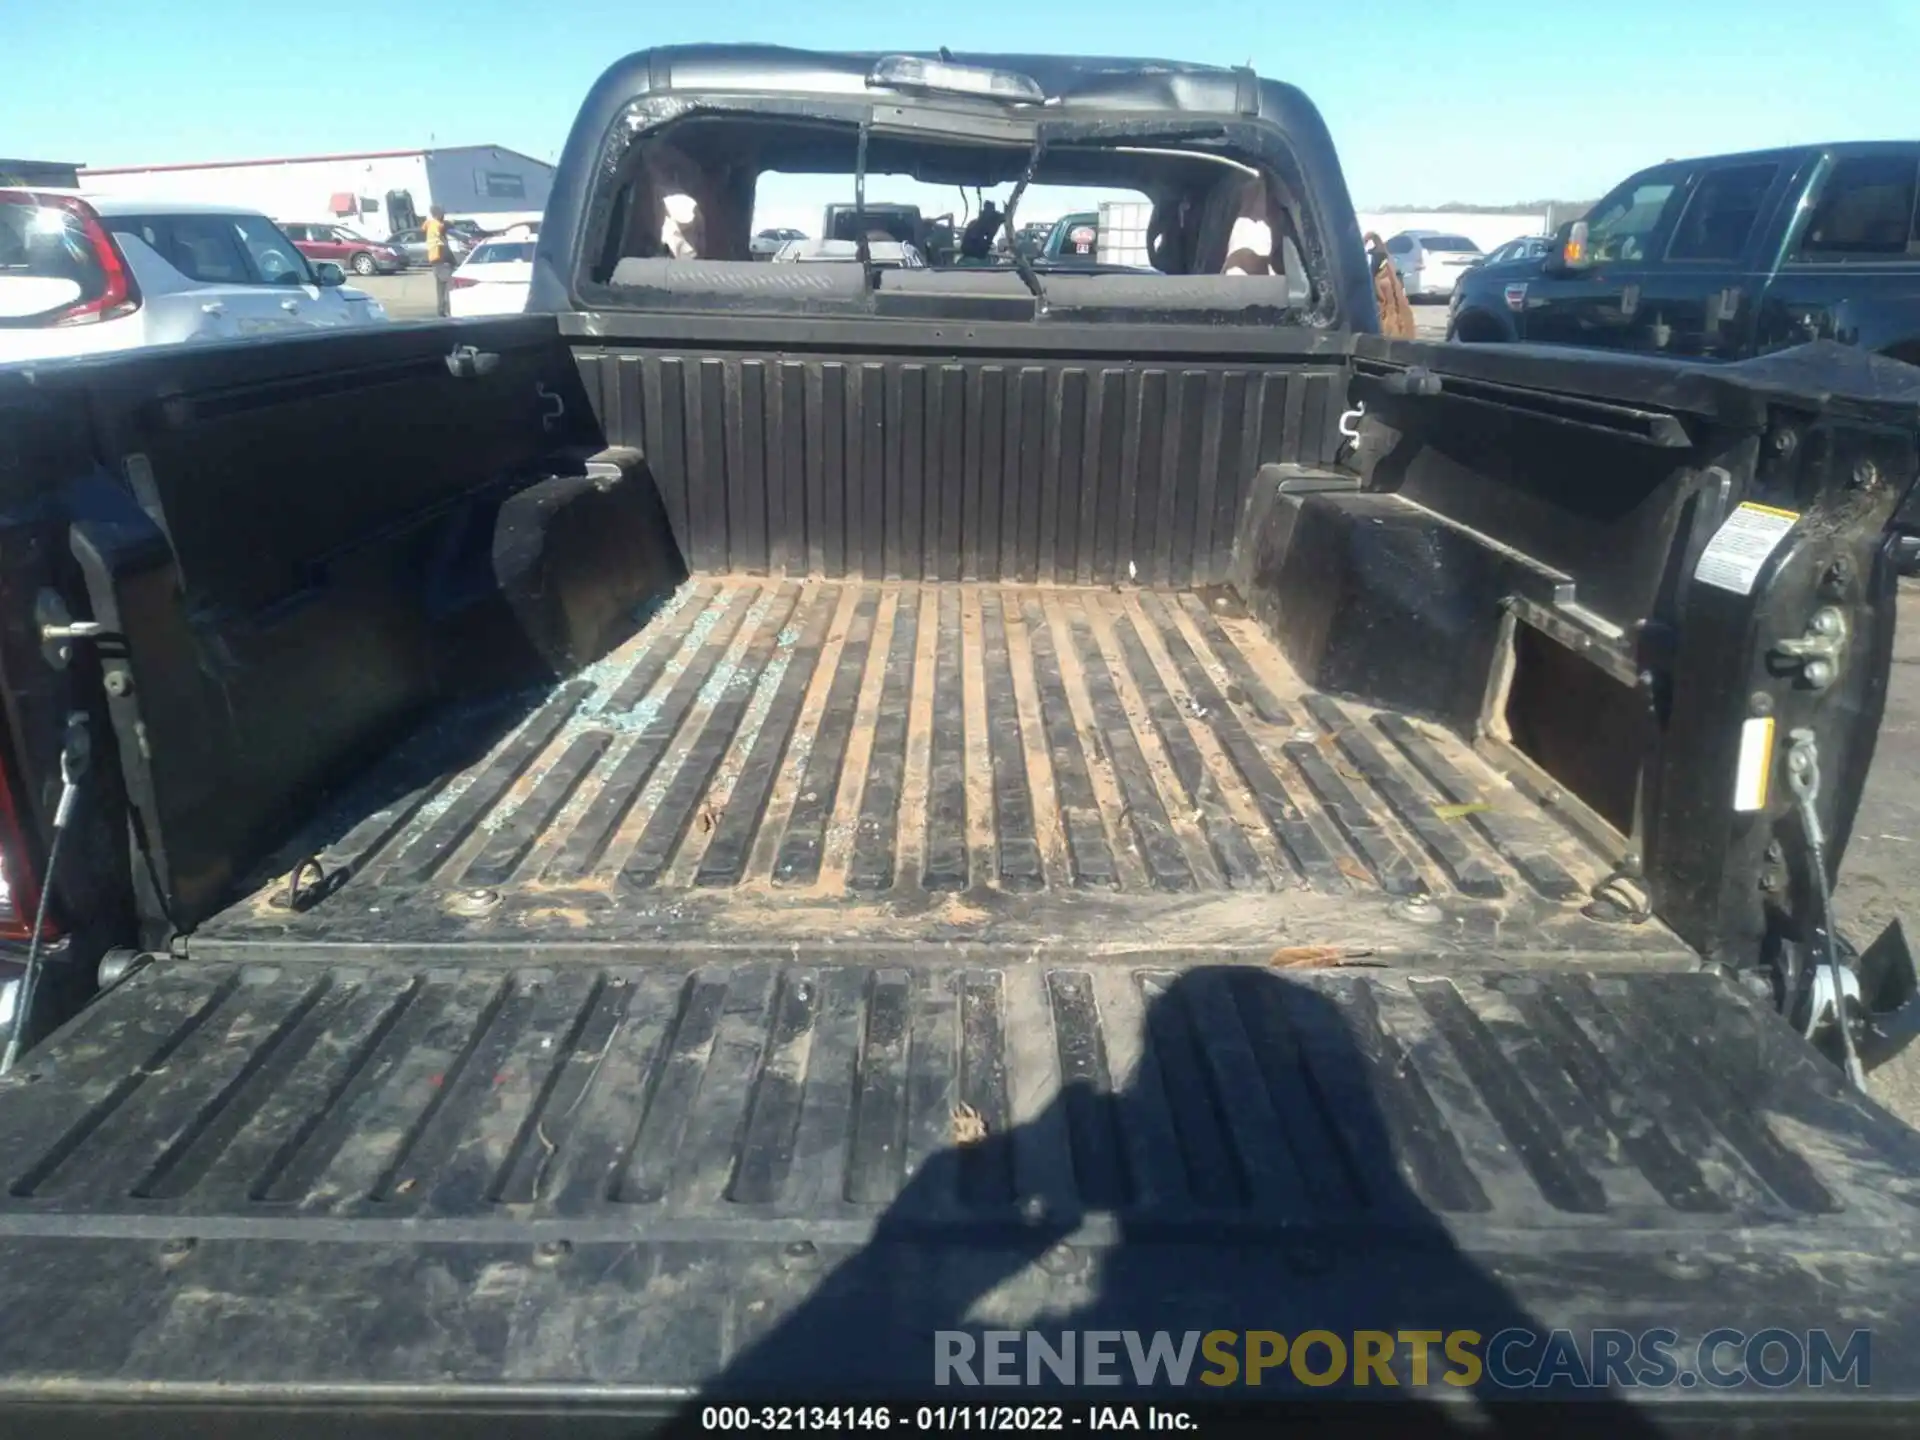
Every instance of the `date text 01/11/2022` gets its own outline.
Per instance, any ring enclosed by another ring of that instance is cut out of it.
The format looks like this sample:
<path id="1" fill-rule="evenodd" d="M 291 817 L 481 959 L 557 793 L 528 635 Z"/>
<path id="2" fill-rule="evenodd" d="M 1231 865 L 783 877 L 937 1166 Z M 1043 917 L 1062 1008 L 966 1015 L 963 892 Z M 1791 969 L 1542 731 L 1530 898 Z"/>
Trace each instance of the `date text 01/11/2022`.
<path id="1" fill-rule="evenodd" d="M 833 1406 L 765 1405 L 709 1405 L 700 1411 L 700 1429 L 707 1432 L 815 1432 L 994 1433 L 1091 1431 L 1136 1431 L 1181 1432 L 1196 1429 L 1195 1417 L 1183 1410 L 1147 1405 L 1056 1405 L 922 1405 L 909 1408 L 878 1404 Z"/>

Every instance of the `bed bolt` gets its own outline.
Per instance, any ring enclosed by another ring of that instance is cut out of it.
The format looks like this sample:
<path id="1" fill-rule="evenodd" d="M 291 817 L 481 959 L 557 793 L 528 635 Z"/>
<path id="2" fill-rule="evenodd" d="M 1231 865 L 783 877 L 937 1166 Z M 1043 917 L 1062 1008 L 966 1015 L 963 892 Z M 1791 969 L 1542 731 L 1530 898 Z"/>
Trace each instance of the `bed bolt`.
<path id="1" fill-rule="evenodd" d="M 463 891 L 453 896 L 448 903 L 450 909 L 455 913 L 469 916 L 482 914 L 499 903 L 499 891 L 481 888 Z"/>
<path id="2" fill-rule="evenodd" d="M 1769 843 L 1764 854 L 1764 862 L 1759 882 L 1761 890 L 1768 893 L 1778 893 L 1784 887 L 1784 851 L 1779 841 L 1775 840 Z"/>
<path id="3" fill-rule="evenodd" d="M 103 684 L 108 694 L 115 697 L 124 697 L 132 691 L 131 679 L 126 671 L 115 669 L 107 671 L 103 677 Z"/>
<path id="4" fill-rule="evenodd" d="M 1798 436 L 1795 430 L 1790 427 L 1782 427 L 1772 432 L 1769 438 L 1770 447 L 1778 455 L 1784 457 L 1790 455 L 1798 444 Z"/>
<path id="5" fill-rule="evenodd" d="M 1050 1274 L 1060 1276 L 1072 1274 L 1081 1269 L 1081 1260 L 1077 1251 L 1069 1244 L 1061 1243 L 1048 1248 L 1041 1256 L 1038 1263 L 1043 1270 Z"/>
<path id="6" fill-rule="evenodd" d="M 1755 717 L 1764 717 L 1772 713 L 1774 706 L 1773 698 L 1767 692 L 1756 691 L 1750 696 L 1749 705 L 1750 713 Z"/>
<path id="7" fill-rule="evenodd" d="M 164 1241 L 160 1247 L 160 1256 L 163 1263 L 170 1265 L 178 1264 L 189 1256 L 197 1246 L 197 1240 L 192 1237 L 175 1237 Z"/>
<path id="8" fill-rule="evenodd" d="M 1851 483 L 1854 487 L 1863 489 L 1872 487 L 1878 480 L 1878 470 L 1872 459 L 1863 457 L 1854 464 L 1851 473 Z"/>
<path id="9" fill-rule="evenodd" d="M 546 1266 L 556 1265 L 571 1252 L 572 1247 L 569 1241 L 562 1239 L 550 1239 L 539 1243 L 535 1248 L 534 1257 L 536 1263 Z"/>
<path id="10" fill-rule="evenodd" d="M 1412 895 L 1390 906 L 1390 912 L 1399 918 L 1417 923 L 1432 923 L 1442 918 L 1442 912 L 1427 895 Z"/>
<path id="11" fill-rule="evenodd" d="M 818 1259 L 817 1248 L 813 1242 L 806 1240 L 797 1240 L 790 1242 L 783 1247 L 781 1255 L 782 1264 L 785 1268 L 792 1269 L 814 1264 Z"/>

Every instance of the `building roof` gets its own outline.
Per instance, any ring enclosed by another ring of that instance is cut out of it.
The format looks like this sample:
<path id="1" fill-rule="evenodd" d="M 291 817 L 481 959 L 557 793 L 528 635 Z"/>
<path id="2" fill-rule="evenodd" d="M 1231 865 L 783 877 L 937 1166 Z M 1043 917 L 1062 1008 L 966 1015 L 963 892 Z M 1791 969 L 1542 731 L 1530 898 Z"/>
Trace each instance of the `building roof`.
<path id="1" fill-rule="evenodd" d="M 494 150 L 549 169 L 553 168 L 549 163 L 502 145 L 480 144 L 474 145 L 440 146 L 366 152 L 346 152 L 312 155 L 165 164 L 83 168 L 82 173 L 90 176 L 120 174 L 177 172 L 414 157 L 463 151 Z"/>
<path id="2" fill-rule="evenodd" d="M 82 188 L 47 186 L 27 187 L 35 195 L 70 196 L 84 201 L 103 217 L 183 214 L 238 215 L 270 218 L 254 207 L 238 204 L 215 204 L 141 196 L 134 197 L 95 193 Z"/>

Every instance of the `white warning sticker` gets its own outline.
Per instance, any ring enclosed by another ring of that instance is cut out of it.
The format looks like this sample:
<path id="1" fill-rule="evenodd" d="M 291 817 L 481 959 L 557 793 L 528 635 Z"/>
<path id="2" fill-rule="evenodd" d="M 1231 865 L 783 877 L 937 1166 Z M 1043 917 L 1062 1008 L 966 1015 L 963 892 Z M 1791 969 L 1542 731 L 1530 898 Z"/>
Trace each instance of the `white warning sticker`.
<path id="1" fill-rule="evenodd" d="M 1749 502 L 1740 504 L 1722 524 L 1700 556 L 1694 575 L 1695 580 L 1741 595 L 1751 594 L 1763 565 L 1800 518 L 1799 513 Z"/>

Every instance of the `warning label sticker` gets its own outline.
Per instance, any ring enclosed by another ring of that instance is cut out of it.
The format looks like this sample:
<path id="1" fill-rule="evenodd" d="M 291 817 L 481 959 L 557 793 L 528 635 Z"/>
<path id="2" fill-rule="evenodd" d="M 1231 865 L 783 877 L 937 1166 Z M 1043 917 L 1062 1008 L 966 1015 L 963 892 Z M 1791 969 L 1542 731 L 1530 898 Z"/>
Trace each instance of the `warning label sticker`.
<path id="1" fill-rule="evenodd" d="M 1721 525 L 1701 555 L 1694 573 L 1695 580 L 1741 595 L 1751 594 L 1763 565 L 1800 518 L 1799 513 L 1749 502 L 1739 505 Z"/>

